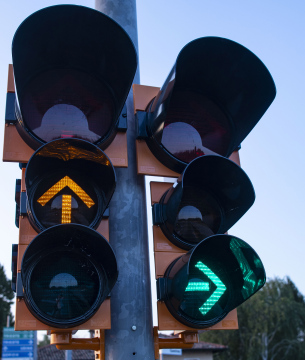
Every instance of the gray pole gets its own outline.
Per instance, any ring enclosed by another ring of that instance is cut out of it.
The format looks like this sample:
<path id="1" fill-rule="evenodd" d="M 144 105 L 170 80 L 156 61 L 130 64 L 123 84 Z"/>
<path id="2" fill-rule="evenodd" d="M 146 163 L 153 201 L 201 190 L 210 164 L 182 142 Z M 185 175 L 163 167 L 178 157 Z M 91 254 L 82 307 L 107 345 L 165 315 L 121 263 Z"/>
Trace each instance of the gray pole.
<path id="1" fill-rule="evenodd" d="M 65 360 L 72 360 L 72 350 L 65 350 Z"/>
<path id="2" fill-rule="evenodd" d="M 132 94 L 130 92 L 127 102 L 127 110 L 128 128 L 127 132 L 128 148 L 128 168 L 116 168 L 117 178 L 117 187 L 110 204 L 110 216 L 109 220 L 110 230 L 110 242 L 116 255 L 119 269 L 119 278 L 111 294 L 111 330 L 105 330 L 105 360 L 154 360 L 154 352 L 152 316 L 151 302 L 147 234 L 145 212 L 144 180 L 142 176 L 137 176 L 135 145 L 136 138 Z M 138 49 L 137 32 L 136 0 L 96 0 L 95 8 L 107 15 L 120 24 L 131 37 L 136 49 Z M 139 83 L 139 70 L 133 82 Z"/>

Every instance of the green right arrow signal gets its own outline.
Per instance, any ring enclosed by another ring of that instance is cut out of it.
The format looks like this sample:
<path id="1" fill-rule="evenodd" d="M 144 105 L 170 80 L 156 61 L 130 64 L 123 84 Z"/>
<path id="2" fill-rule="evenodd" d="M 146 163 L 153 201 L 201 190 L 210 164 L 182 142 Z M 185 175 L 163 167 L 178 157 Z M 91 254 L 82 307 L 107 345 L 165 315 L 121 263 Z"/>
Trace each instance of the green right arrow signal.
<path id="1" fill-rule="evenodd" d="M 205 274 L 216 286 L 215 290 L 205 303 L 203 303 L 199 310 L 203 315 L 207 314 L 211 309 L 218 301 L 225 291 L 226 287 L 214 272 L 201 262 L 199 260 L 195 266 Z M 205 282 L 189 282 L 187 286 L 185 291 L 210 291 L 209 283 Z"/>

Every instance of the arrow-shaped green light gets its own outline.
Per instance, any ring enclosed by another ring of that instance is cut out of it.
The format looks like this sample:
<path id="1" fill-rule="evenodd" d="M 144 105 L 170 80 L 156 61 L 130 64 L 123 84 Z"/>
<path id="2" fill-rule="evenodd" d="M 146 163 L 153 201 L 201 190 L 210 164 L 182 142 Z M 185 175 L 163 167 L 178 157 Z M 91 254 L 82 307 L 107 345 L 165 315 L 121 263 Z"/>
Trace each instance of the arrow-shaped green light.
<path id="1" fill-rule="evenodd" d="M 210 290 L 209 285 L 209 283 L 205 282 L 189 282 L 187 287 L 185 291 L 208 291 Z"/>
<path id="2" fill-rule="evenodd" d="M 251 266 L 247 260 L 242 250 L 243 248 L 245 249 L 249 248 L 249 245 L 243 242 L 243 243 L 237 239 L 233 238 L 230 243 L 230 248 L 232 252 L 236 258 L 239 264 L 243 277 L 244 283 L 243 288 L 241 292 L 245 300 L 252 296 L 259 288 L 261 285 L 261 281 L 257 277 Z M 256 257 L 254 257 L 254 263 L 256 267 L 261 267 L 263 266 L 260 260 Z"/>
<path id="3" fill-rule="evenodd" d="M 207 300 L 199 309 L 203 316 L 208 313 L 211 309 L 218 301 L 225 291 L 226 287 L 214 272 L 205 265 L 200 261 L 194 266 L 200 270 L 216 285 L 216 289 L 213 293 Z M 205 282 L 189 282 L 187 286 L 185 291 L 210 291 L 209 283 Z"/>

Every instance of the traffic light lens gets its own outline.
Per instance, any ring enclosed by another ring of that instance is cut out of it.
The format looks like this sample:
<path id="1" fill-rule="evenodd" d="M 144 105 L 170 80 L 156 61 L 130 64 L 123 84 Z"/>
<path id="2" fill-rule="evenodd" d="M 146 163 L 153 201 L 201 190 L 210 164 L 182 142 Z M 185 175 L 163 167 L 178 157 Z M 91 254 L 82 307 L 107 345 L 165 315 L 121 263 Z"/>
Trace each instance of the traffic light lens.
<path id="1" fill-rule="evenodd" d="M 36 149 L 45 143 L 61 138 L 76 138 L 85 140 L 105 148 L 109 146 L 118 131 L 119 118 L 130 89 L 137 67 L 137 55 L 133 44 L 129 36 L 119 24 L 100 12 L 86 7 L 73 5 L 58 5 L 39 10 L 31 15 L 20 24 L 14 36 L 12 44 L 12 53 L 17 99 L 16 109 L 18 121 L 17 129 L 22 138 L 32 149 Z"/>
<path id="2" fill-rule="evenodd" d="M 32 206 L 36 218 L 41 225 L 45 228 L 58 224 L 71 223 L 76 223 L 88 226 L 93 223 L 97 215 L 101 215 L 98 210 L 101 206 L 102 200 L 102 196 L 98 197 L 93 184 L 89 181 L 78 174 L 74 174 L 69 176 L 65 175 L 68 172 L 60 172 L 57 176 L 45 177 L 35 186 L 35 192 L 32 201 Z"/>
<path id="3" fill-rule="evenodd" d="M 181 278 L 176 279 L 173 285 L 179 289 L 177 282 L 180 283 L 180 290 L 184 286 L 183 296 L 178 310 L 184 317 L 189 318 L 196 322 L 206 322 L 219 317 L 225 312 L 228 301 L 229 293 L 225 284 L 224 275 L 225 274 L 219 275 L 210 268 L 201 261 L 197 261 L 197 263 L 190 269 L 191 273 L 187 282 L 181 282 Z"/>
<path id="4" fill-rule="evenodd" d="M 71 69 L 56 69 L 42 73 L 31 81 L 24 92 L 24 96 L 20 100 L 22 112 L 22 117 L 27 127 L 39 138 L 44 142 L 48 142 L 60 138 L 78 138 L 94 143 L 99 141 L 109 134 L 114 120 L 114 103 L 109 90 L 106 85 L 99 81 L 94 77 L 87 73 Z"/>
<path id="5" fill-rule="evenodd" d="M 201 240 L 216 233 L 220 227 L 221 221 L 221 209 L 214 197 L 209 193 L 199 188 L 186 186 L 185 191 L 178 210 L 178 214 L 174 226 L 174 235 L 179 239 L 181 239 L 189 244 L 194 245 L 198 244 Z"/>
<path id="6" fill-rule="evenodd" d="M 92 317 L 109 294 L 117 279 L 118 274 L 116 258 L 108 241 L 98 232 L 86 226 L 75 224 L 62 224 L 48 228 L 37 235 L 26 248 L 21 262 L 21 274 L 25 303 L 34 316 L 43 323 L 55 328 L 70 328 L 84 323 Z"/>
<path id="7" fill-rule="evenodd" d="M 200 242 L 197 246 L 171 263 L 164 274 L 165 284 L 163 288 L 161 282 L 161 300 L 165 301 L 166 306 L 173 316 L 187 326 L 198 328 L 205 328 L 213 325 L 220 321 L 232 310 L 244 302 L 262 287 L 267 279 L 262 262 L 254 250 L 242 240 L 229 235 L 213 235 Z"/>
<path id="8" fill-rule="evenodd" d="M 232 134 L 230 123 L 227 117 L 216 104 L 203 95 L 190 91 L 177 90 L 173 92 L 168 110 L 166 116 L 162 138 L 162 145 L 178 159 L 187 163 L 200 156 L 207 154 L 207 149 L 215 152 L 221 155 L 226 155 L 227 150 Z"/>
<path id="9" fill-rule="evenodd" d="M 59 252 L 54 252 L 41 258 L 34 268 L 31 275 L 30 287 L 31 295 L 35 305 L 39 310 L 42 315 L 50 320 L 54 319 L 59 320 L 72 320 L 80 317 L 87 313 L 94 305 L 100 293 L 101 274 L 98 273 L 94 265 L 89 261 L 87 257 L 81 254 L 68 251 L 66 252 L 63 251 Z"/>
<path id="10" fill-rule="evenodd" d="M 217 288 L 212 296 L 219 296 L 220 303 L 226 294 L 221 295 L 222 289 L 226 288 L 234 294 L 230 301 L 234 300 L 239 304 L 246 300 L 262 287 L 265 281 L 265 274 L 263 265 L 260 259 L 254 250 L 244 241 L 233 236 L 225 235 L 219 235 L 210 237 L 201 242 L 193 252 L 189 270 L 190 278 L 197 277 L 201 272 L 208 277 Z"/>
<path id="11" fill-rule="evenodd" d="M 235 238 L 234 237 L 230 243 L 230 249 L 239 264 L 240 270 L 241 270 L 244 283 L 243 287 L 240 291 L 241 296 L 246 300 L 260 288 L 264 283 L 264 279 L 258 276 L 259 272 L 263 273 L 263 264 L 259 258 L 252 250 L 249 246 L 245 246 L 245 243 L 240 243 L 242 242 Z"/>
<path id="12" fill-rule="evenodd" d="M 148 114 L 145 119 L 146 133 L 142 130 L 140 136 L 145 138 L 149 148 L 161 163 L 175 172 L 182 173 L 188 163 L 199 156 L 217 154 L 228 158 L 239 146 L 263 115 L 275 97 L 275 88 L 273 80 L 264 64 L 250 51 L 239 44 L 227 39 L 215 37 L 203 37 L 195 40 L 187 44 L 180 52 L 173 67 L 161 89 L 152 103 L 147 106 Z"/>
<path id="13" fill-rule="evenodd" d="M 255 196 L 252 184 L 247 176 L 239 166 L 230 160 L 218 155 L 206 155 L 194 159 L 185 169 L 177 181 L 161 198 L 158 205 L 154 207 L 155 225 L 159 225 L 166 237 L 177 246 L 188 250 L 198 243 L 211 235 L 224 233 L 235 224 L 237 220 L 241 218 L 254 202 Z"/>
<path id="14" fill-rule="evenodd" d="M 111 198 L 115 188 L 116 180 L 114 169 L 109 159 L 102 150 L 95 145 L 86 141 L 78 139 L 59 139 L 44 145 L 35 152 L 29 161 L 26 169 L 25 180 L 27 192 L 27 212 L 32 225 L 38 232 L 55 225 L 73 223 L 92 227 L 96 229 L 100 223 L 103 214 Z"/>

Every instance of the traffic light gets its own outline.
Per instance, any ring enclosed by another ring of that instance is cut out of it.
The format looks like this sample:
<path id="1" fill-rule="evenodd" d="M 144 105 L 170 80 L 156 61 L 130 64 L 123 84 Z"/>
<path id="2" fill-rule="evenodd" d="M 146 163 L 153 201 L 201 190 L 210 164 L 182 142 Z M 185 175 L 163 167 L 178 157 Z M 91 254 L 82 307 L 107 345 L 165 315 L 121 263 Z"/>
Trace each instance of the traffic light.
<path id="1" fill-rule="evenodd" d="M 27 209 L 28 219 L 34 229 L 39 233 L 30 243 L 23 254 L 21 266 L 21 276 L 24 300 L 31 313 L 43 323 L 56 328 L 70 328 L 81 324 L 91 318 L 109 294 L 116 281 L 118 274 L 116 258 L 107 240 L 99 232 L 92 230 L 98 228 L 105 210 L 115 190 L 116 178 L 113 166 L 107 156 L 95 145 L 83 140 L 70 138 L 51 141 L 37 150 L 30 159 L 26 168 L 25 181 L 27 192 Z"/>
<path id="2" fill-rule="evenodd" d="M 117 279 L 118 274 L 116 258 L 108 242 L 102 235 L 86 226 L 75 224 L 67 224 L 50 227 L 34 238 L 27 248 L 22 258 L 21 273 L 25 303 L 32 314 L 44 324 L 57 328 L 71 328 L 86 322 L 95 314 L 112 289 Z"/>
<path id="3" fill-rule="evenodd" d="M 215 325 L 225 318 L 230 312 L 254 294 L 265 284 L 266 278 L 264 267 L 260 259 L 256 253 L 247 243 L 240 239 L 229 235 L 213 235 L 200 242 L 197 246 L 184 255 L 174 260 L 165 271 L 164 277 L 158 279 L 158 299 L 164 301 L 171 314 L 182 323 L 192 328 L 202 329 Z"/>
<path id="4" fill-rule="evenodd" d="M 13 65 L 10 69 L 3 160 L 21 163 L 22 177 L 16 186 L 16 211 L 20 233 L 18 248 L 14 245 L 12 260 L 13 280 L 18 299 L 15 325 L 17 330 L 54 330 L 59 344 L 61 334 L 80 329 L 107 329 L 111 328 L 109 295 L 119 275 L 115 254 L 108 242 L 107 208 L 115 191 L 116 181 L 114 166 L 127 166 L 126 113 L 125 102 L 136 71 L 137 61 L 134 46 L 125 31 L 110 18 L 95 10 L 73 5 L 59 5 L 43 9 L 28 17 L 18 28 L 13 40 Z M 167 179 L 150 181 L 150 194 L 154 224 L 153 229 L 154 264 L 153 286 L 158 295 L 159 330 L 188 330 L 212 328 L 237 328 L 235 309 L 264 285 L 266 276 L 262 262 L 254 250 L 244 241 L 234 236 L 225 234 L 252 206 L 255 196 L 251 182 L 238 163 L 237 149 L 263 115 L 275 97 L 275 87 L 271 76 L 261 61 L 245 47 L 227 39 L 208 37 L 192 41 L 182 49 L 173 68 L 161 89 L 134 85 L 134 98 L 138 130 L 137 150 L 138 174 L 176 177 L 173 184 Z M 15 94 L 12 70 L 16 88 Z"/>
<path id="5" fill-rule="evenodd" d="M 171 249 L 170 255 L 156 251 L 158 300 L 163 301 L 170 313 L 183 324 L 192 328 L 206 328 L 216 324 L 227 316 L 229 312 L 246 300 L 264 285 L 266 276 L 262 262 L 256 253 L 246 242 L 233 236 L 223 234 L 236 223 L 253 204 L 255 195 L 251 182 L 242 169 L 232 161 L 218 155 L 206 155 L 194 159 L 185 169 L 174 185 L 165 191 L 158 202 L 153 204 L 153 224 L 161 226 L 162 234 L 155 232 L 155 249 Z M 174 248 L 192 249 L 185 254 Z M 170 248 L 168 241 L 175 246 Z"/>
<path id="6" fill-rule="evenodd" d="M 133 44 L 126 32 L 112 19 L 96 10 L 80 6 L 70 5 L 58 5 L 42 9 L 29 16 L 18 28 L 13 38 L 12 47 L 13 68 L 10 68 L 7 102 L 3 161 L 27 162 L 32 153 L 42 145 L 58 138 L 79 138 L 95 144 L 105 151 L 115 166 L 127 167 L 126 110 L 125 102 L 131 86 L 137 66 L 137 55 Z"/>
<path id="7" fill-rule="evenodd" d="M 172 243 L 181 248 L 186 249 L 190 249 L 207 237 L 216 234 L 223 234 L 235 224 L 254 203 L 255 196 L 252 184 L 248 177 L 242 169 L 232 161 L 217 155 L 206 155 L 194 159 L 186 168 L 173 187 L 166 191 L 162 196 L 159 203 L 153 205 L 154 224 L 159 225 L 164 234 Z"/>
<path id="8" fill-rule="evenodd" d="M 144 139 L 153 155 L 164 165 L 176 173 L 181 173 L 187 164 L 195 158 L 199 156 L 216 153 L 222 156 L 228 157 L 235 151 L 261 118 L 275 97 L 275 86 L 272 78 L 267 68 L 253 53 L 241 45 L 228 39 L 213 37 L 205 37 L 192 41 L 181 50 L 173 67 L 160 91 L 156 92 L 155 97 L 148 100 L 144 106 L 137 113 L 138 118 L 139 138 Z M 135 91 L 139 93 L 146 89 L 135 87 Z M 146 169 L 150 167 L 146 163 Z"/>
<path id="9" fill-rule="evenodd" d="M 133 80 L 137 64 L 134 46 L 127 34 L 118 24 L 107 16 L 93 9 L 77 6 L 62 5 L 49 7 L 36 12 L 29 17 L 20 25 L 15 34 L 12 45 L 12 53 L 15 81 L 17 92 L 17 131 L 32 148 L 36 149 L 43 144 L 58 138 L 74 137 L 89 141 L 105 149 L 113 139 L 117 131 L 120 115 Z"/>
<path id="10" fill-rule="evenodd" d="M 108 296 L 116 281 L 118 274 L 116 258 L 108 241 L 108 220 L 102 220 L 104 213 L 115 190 L 116 180 L 115 172 L 110 160 L 99 147 L 84 140 L 71 138 L 54 140 L 42 146 L 33 154 L 26 167 L 24 182 L 26 189 L 26 216 L 22 216 L 19 221 L 20 235 L 18 251 L 17 280 L 17 290 L 22 284 L 22 291 L 17 292 L 16 316 L 15 327 L 19 330 L 32 329 L 75 328 L 96 329 L 98 321 L 101 328 L 110 326 L 110 312 Z"/>
<path id="11" fill-rule="evenodd" d="M 12 265 L 14 288 L 17 294 L 15 325 L 15 330 L 98 329 L 107 329 L 111 327 L 109 295 L 118 278 L 118 269 L 116 257 L 108 241 L 109 235 L 108 206 L 116 187 L 115 166 L 127 167 L 126 118 L 126 101 L 137 67 L 137 57 L 134 46 L 127 34 L 117 23 L 104 14 L 89 8 L 73 5 L 57 5 L 40 10 L 28 17 L 17 29 L 12 43 L 13 67 L 9 67 L 9 78 L 3 160 L 21 162 L 22 178 L 16 182 L 16 223 L 19 227 L 19 245 L 13 247 Z"/>
<path id="12" fill-rule="evenodd" d="M 265 65 L 248 49 L 230 40 L 214 37 L 207 37 L 192 41 L 181 50 L 174 66 L 161 89 L 134 84 L 134 102 L 138 125 L 137 156 L 138 174 L 155 176 L 146 178 L 150 186 L 148 200 L 152 206 L 151 211 L 153 230 L 153 267 L 155 272 L 151 277 L 157 280 L 158 319 L 157 324 L 159 330 L 237 329 L 236 308 L 261 288 L 266 280 L 264 266 L 253 248 L 244 241 L 226 233 L 248 210 L 254 202 L 255 194 L 251 181 L 240 167 L 238 152 L 241 143 L 251 131 L 271 104 L 276 92 L 273 80 Z M 152 284 L 152 294 L 156 291 Z"/>
<path id="13" fill-rule="evenodd" d="M 37 150 L 28 162 L 25 173 L 25 182 L 27 193 L 27 210 L 30 223 L 38 232 L 55 225 L 67 223 L 75 223 L 97 228 L 115 190 L 116 178 L 113 166 L 103 151 L 93 144 L 83 140 L 70 138 L 51 141 Z"/>

